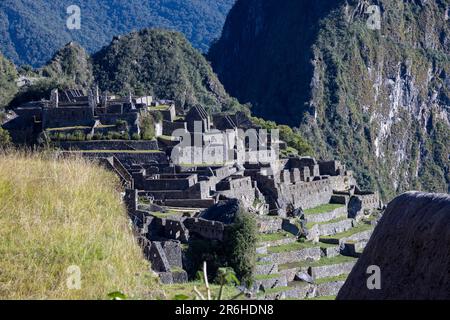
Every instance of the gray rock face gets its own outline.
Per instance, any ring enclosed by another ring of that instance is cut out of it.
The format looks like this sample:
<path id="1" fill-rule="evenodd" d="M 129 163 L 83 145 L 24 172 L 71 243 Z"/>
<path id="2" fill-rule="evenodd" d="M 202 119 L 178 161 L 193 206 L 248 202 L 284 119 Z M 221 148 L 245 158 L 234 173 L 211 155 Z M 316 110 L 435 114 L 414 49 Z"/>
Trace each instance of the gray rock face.
<path id="1" fill-rule="evenodd" d="M 384 215 L 381 219 L 364 251 L 338 295 L 337 299 L 344 300 L 358 299 L 369 300 L 391 300 L 404 299 L 408 300 L 431 299 L 450 299 L 450 196 L 446 194 L 427 194 L 415 192 L 409 192 L 398 197 L 389 204 Z M 373 273 L 367 274 L 368 266 L 379 266 L 381 274 L 381 290 L 369 290 L 367 286 L 368 279 Z"/>

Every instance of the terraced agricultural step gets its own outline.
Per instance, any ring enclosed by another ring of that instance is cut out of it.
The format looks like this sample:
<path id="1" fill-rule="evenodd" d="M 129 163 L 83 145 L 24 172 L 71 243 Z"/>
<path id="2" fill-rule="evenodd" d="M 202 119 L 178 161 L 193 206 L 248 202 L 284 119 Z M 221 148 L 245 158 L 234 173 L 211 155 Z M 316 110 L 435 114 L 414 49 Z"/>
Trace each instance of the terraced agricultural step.
<path id="1" fill-rule="evenodd" d="M 342 245 L 346 242 L 352 241 L 357 242 L 370 239 L 370 237 L 373 231 L 373 226 L 366 224 L 361 224 L 347 231 L 329 236 L 324 236 L 320 237 L 320 242 L 325 243 Z"/>
<path id="2" fill-rule="evenodd" d="M 341 254 L 341 247 L 338 245 L 334 245 L 322 243 L 320 243 L 321 245 L 322 256 L 325 257 L 335 257 Z"/>
<path id="3" fill-rule="evenodd" d="M 323 300 L 332 301 L 336 300 L 336 295 L 331 295 L 333 296 L 320 296 L 312 298 L 308 298 L 307 300 Z"/>
<path id="4" fill-rule="evenodd" d="M 341 247 L 342 254 L 349 256 L 358 257 L 361 255 L 366 246 L 368 242 L 368 240 L 354 241 L 349 241 L 351 240 L 344 242 Z"/>
<path id="5" fill-rule="evenodd" d="M 343 277 L 339 277 L 327 278 L 321 279 L 322 281 L 316 284 L 316 298 L 320 297 L 335 296 L 338 294 L 340 289 L 341 289 L 345 282 L 346 277 L 342 276 Z"/>
<path id="6" fill-rule="evenodd" d="M 309 274 L 316 280 L 324 278 L 334 277 L 344 275 L 348 275 L 351 271 L 356 263 L 356 259 L 349 257 L 342 256 L 338 256 L 333 258 L 325 259 L 318 261 L 315 265 L 311 266 L 309 270 Z M 323 262 L 323 265 L 318 265 Z"/>
<path id="7" fill-rule="evenodd" d="M 272 247 L 268 247 L 268 251 L 266 255 L 258 255 L 258 262 L 270 262 L 274 263 L 281 264 L 292 262 L 308 260 L 318 260 L 322 257 L 321 245 L 316 243 L 308 242 L 303 243 L 297 242 L 279 246 Z"/>
<path id="8" fill-rule="evenodd" d="M 354 219 L 349 219 L 345 218 L 339 218 L 335 220 L 330 221 L 316 224 L 310 223 L 307 224 L 308 233 L 307 240 L 318 241 L 321 236 L 328 236 L 347 231 L 353 228 L 354 224 Z"/>
<path id="9" fill-rule="evenodd" d="M 314 208 L 310 209 L 304 211 L 305 217 L 308 223 L 320 223 L 329 221 L 341 218 L 347 218 L 348 214 L 346 206 L 338 204 L 330 204 L 324 205 Z"/>
<path id="10" fill-rule="evenodd" d="M 340 276 L 349 274 L 357 260 L 353 257 L 349 257 L 340 255 L 335 257 L 328 257 L 313 261 L 301 261 L 283 264 L 278 265 L 278 269 L 279 273 L 284 274 L 288 281 L 293 281 L 298 273 L 304 273 L 310 275 L 316 281 L 320 281 L 320 279 L 324 278 Z"/>
<path id="11" fill-rule="evenodd" d="M 253 290 L 257 291 L 261 289 L 265 290 L 265 291 L 279 287 L 282 287 L 287 286 L 287 281 L 285 276 L 281 274 L 271 274 L 267 275 L 259 275 L 254 277 Z"/>
<path id="12" fill-rule="evenodd" d="M 297 241 L 297 238 L 293 235 L 287 232 L 283 231 L 278 231 L 280 232 L 261 234 L 258 238 L 258 246 L 278 246 L 292 243 Z"/>
<path id="13" fill-rule="evenodd" d="M 272 233 L 277 232 L 282 229 L 283 219 L 279 217 L 265 216 L 257 216 L 257 221 L 258 229 L 260 233 Z"/>
<path id="14" fill-rule="evenodd" d="M 284 291 L 290 289 L 286 286 L 283 287 L 275 287 L 277 288 L 267 290 L 263 292 L 261 290 L 257 295 L 257 300 L 281 300 L 285 299 L 285 295 Z"/>
<path id="15" fill-rule="evenodd" d="M 278 268 L 278 264 L 274 263 L 257 263 L 255 267 L 255 273 L 254 271 L 255 276 L 260 275 L 278 274 L 279 273 Z"/>
<path id="16" fill-rule="evenodd" d="M 312 295 L 314 295 L 315 289 L 314 285 L 303 282 L 293 281 L 288 283 L 288 288 L 290 288 L 291 289 L 285 291 L 284 293 L 285 299 L 299 299 L 301 300 L 306 299 Z"/>

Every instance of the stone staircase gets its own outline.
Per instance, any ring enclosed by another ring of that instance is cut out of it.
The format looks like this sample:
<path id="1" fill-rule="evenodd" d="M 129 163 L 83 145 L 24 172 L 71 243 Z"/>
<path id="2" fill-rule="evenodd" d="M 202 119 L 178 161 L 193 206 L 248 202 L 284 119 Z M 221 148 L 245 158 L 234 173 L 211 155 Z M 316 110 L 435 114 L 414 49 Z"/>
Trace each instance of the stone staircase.
<path id="1" fill-rule="evenodd" d="M 257 292 L 257 298 L 265 300 L 284 299 L 334 299 L 348 276 L 368 241 L 377 221 L 372 217 L 367 217 L 358 221 L 347 218 L 347 206 L 330 204 L 305 211 L 306 225 L 308 236 L 306 240 L 299 240 L 292 234 L 283 230 L 275 230 L 275 227 L 261 230 L 257 252 L 257 263 L 253 288 Z M 269 225 L 276 226 L 285 225 L 274 220 Z M 272 219 L 282 219 L 273 217 Z"/>

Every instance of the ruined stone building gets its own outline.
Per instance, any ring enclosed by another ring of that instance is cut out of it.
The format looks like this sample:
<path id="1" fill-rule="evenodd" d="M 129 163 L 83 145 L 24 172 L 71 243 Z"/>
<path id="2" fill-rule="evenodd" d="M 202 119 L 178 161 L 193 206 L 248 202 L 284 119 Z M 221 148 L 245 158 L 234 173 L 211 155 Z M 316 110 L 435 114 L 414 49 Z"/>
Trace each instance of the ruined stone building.
<path id="1" fill-rule="evenodd" d="M 329 285 L 327 291 L 315 285 L 292 289 L 286 284 L 298 281 L 300 267 L 290 268 L 295 261 L 316 261 L 342 254 L 353 255 L 364 246 L 368 232 L 360 223 L 382 206 L 378 193 L 361 191 L 351 171 L 338 161 L 326 161 L 296 156 L 282 157 L 280 151 L 287 148 L 274 132 L 265 132 L 253 124 L 244 113 L 211 115 L 201 106 L 192 107 L 186 114 L 177 113 L 173 102 L 145 97 L 119 97 L 102 94 L 95 89 L 85 93 L 79 90 L 53 91 L 49 101 L 30 102 L 14 110 L 18 116 L 5 126 L 13 132 L 25 128 L 36 134 L 84 130 L 89 138 L 77 140 L 58 140 L 58 134 L 53 142 L 60 155 L 69 156 L 74 153 L 94 159 L 117 175 L 127 191 L 125 198 L 130 217 L 135 224 L 145 253 L 164 283 L 183 282 L 188 281 L 182 247 L 190 244 L 190 238 L 222 241 L 233 213 L 227 214 L 239 207 L 257 216 L 261 234 L 282 235 L 286 238 L 264 242 L 258 252 L 261 256 L 256 272 L 258 278 L 256 290 L 286 287 L 285 296 L 312 296 L 311 290 L 335 293 L 341 283 Z M 300 234 L 313 244 L 292 253 L 270 252 L 272 246 L 282 246 L 294 242 Z M 153 113 L 154 138 L 150 139 L 132 139 L 133 134 L 140 135 L 142 116 Z M 129 135 L 95 140 L 93 135 L 101 132 L 124 131 Z M 364 230 L 354 235 L 347 234 L 352 228 Z"/>

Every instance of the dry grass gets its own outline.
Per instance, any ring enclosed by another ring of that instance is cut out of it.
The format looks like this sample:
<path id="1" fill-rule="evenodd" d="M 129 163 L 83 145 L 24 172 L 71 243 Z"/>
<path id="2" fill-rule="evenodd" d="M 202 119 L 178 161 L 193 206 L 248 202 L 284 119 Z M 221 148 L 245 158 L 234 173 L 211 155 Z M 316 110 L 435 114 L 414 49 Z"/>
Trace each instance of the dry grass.
<path id="1" fill-rule="evenodd" d="M 107 299 L 107 294 L 114 291 L 120 291 L 134 298 L 152 298 L 151 293 L 159 291 L 160 285 L 148 272 L 149 266 L 143 257 L 132 233 L 120 196 L 116 177 L 94 164 L 79 158 L 57 160 L 48 155 L 11 152 L 0 154 L 0 299 Z M 81 269 L 81 290 L 68 289 L 66 284 L 69 274 L 66 269 L 73 264 Z"/>

